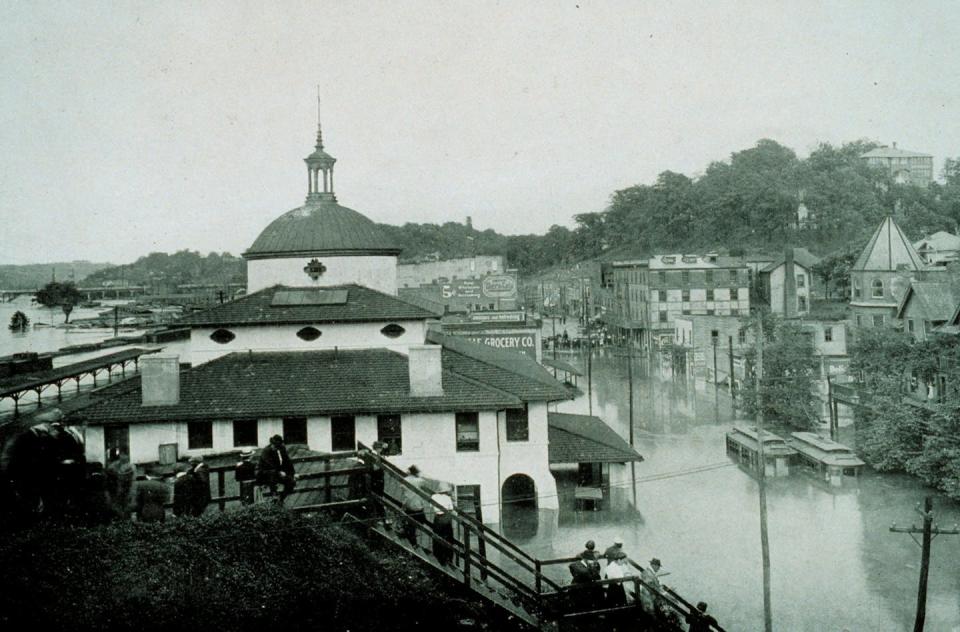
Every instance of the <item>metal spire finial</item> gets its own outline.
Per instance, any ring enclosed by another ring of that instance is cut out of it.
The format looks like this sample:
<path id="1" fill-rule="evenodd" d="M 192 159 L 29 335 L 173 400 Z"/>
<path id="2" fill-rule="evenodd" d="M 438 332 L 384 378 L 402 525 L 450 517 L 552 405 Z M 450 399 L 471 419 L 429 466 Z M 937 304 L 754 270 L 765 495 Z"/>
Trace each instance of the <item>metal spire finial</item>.
<path id="1" fill-rule="evenodd" d="M 320 86 L 318 83 L 317 88 L 317 110 L 318 126 L 316 146 L 317 149 L 322 150 L 323 148 L 322 132 L 320 116 Z"/>

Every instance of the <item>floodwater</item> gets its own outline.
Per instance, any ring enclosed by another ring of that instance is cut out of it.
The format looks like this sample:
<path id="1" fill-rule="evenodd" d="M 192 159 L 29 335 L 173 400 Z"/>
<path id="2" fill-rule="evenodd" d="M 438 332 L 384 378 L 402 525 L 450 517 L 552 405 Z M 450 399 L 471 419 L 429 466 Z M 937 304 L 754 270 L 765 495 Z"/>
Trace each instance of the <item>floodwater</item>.
<path id="1" fill-rule="evenodd" d="M 83 329 L 68 329 L 59 327 L 64 321 L 64 314 L 60 308 L 51 309 L 31 304 L 30 297 L 19 297 L 16 301 L 0 303 L 0 356 L 21 352 L 52 352 L 68 346 L 96 343 L 114 337 L 113 328 Z M 129 345 L 65 355 L 53 358 L 53 365 L 57 367 L 86 360 L 141 345 Z M 91 308 L 76 307 L 71 314 L 71 322 L 78 319 L 94 317 L 116 304 L 123 304 L 128 301 L 104 301 L 101 307 Z M 12 332 L 7 328 L 11 318 L 17 310 L 24 312 L 30 320 L 31 327 L 23 332 Z M 7 398 L 0 400 L 0 425 L 8 420 L 14 409 L 13 401 Z M 37 409 L 37 398 L 30 392 L 20 401 L 20 411 L 29 412 Z M 49 388 L 43 392 L 42 405 L 56 405 L 56 388 Z M 94 377 L 88 376 L 80 380 L 80 390 L 87 390 L 94 387 Z M 120 335 L 137 335 L 143 331 L 121 329 Z M 102 386 L 107 376 L 101 372 L 97 384 Z M 175 350 L 181 347 L 182 343 L 176 342 L 167 347 Z M 72 381 L 63 387 L 68 390 L 76 387 Z"/>
<path id="2" fill-rule="evenodd" d="M 637 512 L 575 511 L 566 502 L 560 509 L 558 530 L 519 543 L 542 560 L 578 554 L 587 539 L 594 539 L 602 550 L 620 535 L 628 554 L 643 565 L 654 556 L 663 561 L 664 582 L 693 602 L 704 600 L 727 630 L 763 630 L 763 612 L 758 490 L 756 481 L 726 457 L 724 435 L 732 424 L 731 402 L 727 393 L 716 393 L 710 384 L 699 390 L 684 382 L 651 376 L 645 360 L 634 359 L 634 407 L 636 447 L 646 460 L 636 466 Z M 891 524 L 921 524 L 915 505 L 933 493 L 936 522 L 946 529 L 960 521 L 960 507 L 910 477 L 867 472 L 855 486 L 835 491 L 800 473 L 767 481 L 773 622 L 775 630 L 856 631 L 913 630 L 921 549 L 908 534 L 889 532 Z M 943 535 L 933 540 L 925 630 L 936 631 L 960 630 L 960 536 Z M 604 349 L 594 351 L 592 410 L 625 438 L 629 437 L 627 366 L 621 351 Z M 588 400 L 586 396 L 557 405 L 561 412 L 588 413 Z M 583 356 L 567 352 L 559 357 L 585 369 Z M 564 566 L 554 567 L 554 576 L 566 580 Z M 588 390 L 585 376 L 579 382 L 584 391 Z"/>

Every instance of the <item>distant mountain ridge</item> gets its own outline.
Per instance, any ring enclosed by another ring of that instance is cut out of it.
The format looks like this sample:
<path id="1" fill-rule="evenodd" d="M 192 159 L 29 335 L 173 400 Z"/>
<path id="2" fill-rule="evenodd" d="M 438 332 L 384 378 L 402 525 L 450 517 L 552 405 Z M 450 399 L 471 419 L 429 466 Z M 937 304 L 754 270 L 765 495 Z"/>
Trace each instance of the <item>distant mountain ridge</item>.
<path id="1" fill-rule="evenodd" d="M 112 267 L 112 263 L 97 263 L 86 261 L 74 261 L 70 262 L 43 263 L 18 265 L 10 264 L 0 264 L 0 289 L 37 289 L 54 278 L 61 281 L 73 281 L 79 283 L 98 271 Z"/>

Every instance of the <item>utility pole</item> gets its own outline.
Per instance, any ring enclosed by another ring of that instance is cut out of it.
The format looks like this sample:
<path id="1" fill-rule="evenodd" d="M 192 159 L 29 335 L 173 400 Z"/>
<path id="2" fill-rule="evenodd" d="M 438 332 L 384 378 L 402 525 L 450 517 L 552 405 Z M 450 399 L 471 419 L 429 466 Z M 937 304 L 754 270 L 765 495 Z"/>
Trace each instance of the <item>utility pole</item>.
<path id="1" fill-rule="evenodd" d="M 838 430 L 836 421 L 834 417 L 834 403 L 832 389 L 832 382 L 831 377 L 828 372 L 827 376 L 828 396 L 828 407 L 830 439 L 834 441 L 838 441 Z"/>
<path id="2" fill-rule="evenodd" d="M 718 391 L 719 387 L 719 381 L 717 361 L 717 356 L 718 336 L 712 336 L 713 369 L 713 375 L 714 379 L 715 391 Z"/>
<path id="3" fill-rule="evenodd" d="M 758 311 L 757 316 L 757 364 L 755 377 L 757 406 L 757 435 L 759 464 L 758 473 L 760 513 L 761 545 L 763 580 L 764 626 L 765 632 L 772 632 L 772 615 L 770 569 L 769 539 L 767 525 L 767 512 L 765 474 L 766 463 L 764 453 L 763 422 L 763 413 L 761 389 L 761 381 L 763 373 L 763 349 L 764 337 L 762 316 Z"/>
<path id="4" fill-rule="evenodd" d="M 627 349 L 628 396 L 629 400 L 628 404 L 629 418 L 629 445 L 634 448 L 634 404 L 633 381 L 632 356 L 632 348 L 628 340 Z M 631 461 L 631 474 L 633 503 L 635 510 L 637 506 L 635 466 L 635 461 Z"/>
<path id="5" fill-rule="evenodd" d="M 897 527 L 895 523 L 890 527 L 890 532 L 909 533 L 913 539 L 913 534 L 922 533 L 921 554 L 921 568 L 919 580 L 917 604 L 914 632 L 922 632 L 924 628 L 926 599 L 928 580 L 930 552 L 932 539 L 937 535 L 955 535 L 960 534 L 956 524 L 951 530 L 943 530 L 938 528 L 933 524 L 932 497 L 926 496 L 924 503 L 924 507 L 922 511 L 917 506 L 917 510 L 923 517 L 923 527 L 912 526 L 907 528 Z"/>
<path id="6" fill-rule="evenodd" d="M 589 321 L 586 325 L 587 341 L 587 367 L 588 389 L 588 414 L 592 416 L 592 341 L 590 331 Z"/>
<path id="7" fill-rule="evenodd" d="M 728 336 L 728 349 L 729 371 L 729 387 L 731 400 L 735 400 L 734 375 L 733 336 Z"/>

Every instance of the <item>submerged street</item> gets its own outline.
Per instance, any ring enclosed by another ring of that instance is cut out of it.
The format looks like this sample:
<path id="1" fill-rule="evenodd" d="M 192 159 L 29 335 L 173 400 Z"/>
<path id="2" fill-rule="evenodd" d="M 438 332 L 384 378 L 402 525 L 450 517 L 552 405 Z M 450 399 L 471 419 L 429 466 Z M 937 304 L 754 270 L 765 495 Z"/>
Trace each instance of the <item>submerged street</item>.
<path id="1" fill-rule="evenodd" d="M 731 400 L 725 392 L 715 394 L 712 384 L 699 391 L 684 382 L 651 376 L 644 361 L 634 357 L 635 446 L 646 460 L 636 466 L 636 490 L 639 512 L 574 511 L 571 503 L 561 502 L 558 531 L 517 542 L 539 558 L 556 558 L 578 554 L 587 539 L 594 539 L 601 551 L 622 535 L 627 555 L 645 566 L 652 556 L 663 561 L 664 582 L 693 602 L 704 600 L 727 630 L 758 630 L 763 626 L 759 512 L 756 481 L 726 456 L 724 436 L 732 424 Z M 892 522 L 902 526 L 921 523 L 915 508 L 931 490 L 909 476 L 874 473 L 868 469 L 857 484 L 847 481 L 843 489 L 831 489 L 796 470 L 787 478 L 767 479 L 774 625 L 778 630 L 912 630 L 921 550 L 907 534 L 889 532 Z M 960 538 L 943 537 L 933 540 L 926 619 L 926 630 L 960 630 Z M 629 438 L 627 367 L 622 351 L 606 348 L 593 351 L 593 411 L 625 438 Z M 960 521 L 960 506 L 934 493 L 935 522 L 946 528 Z M 587 394 L 556 406 L 560 412 L 588 413 Z M 557 356 L 586 372 L 586 355 L 568 351 Z M 555 566 L 552 574 L 568 582 L 565 566 Z M 852 445 L 852 428 L 843 428 L 842 441 Z M 586 394 L 586 375 L 578 383 Z M 515 523 L 504 528 L 523 532 Z"/>

